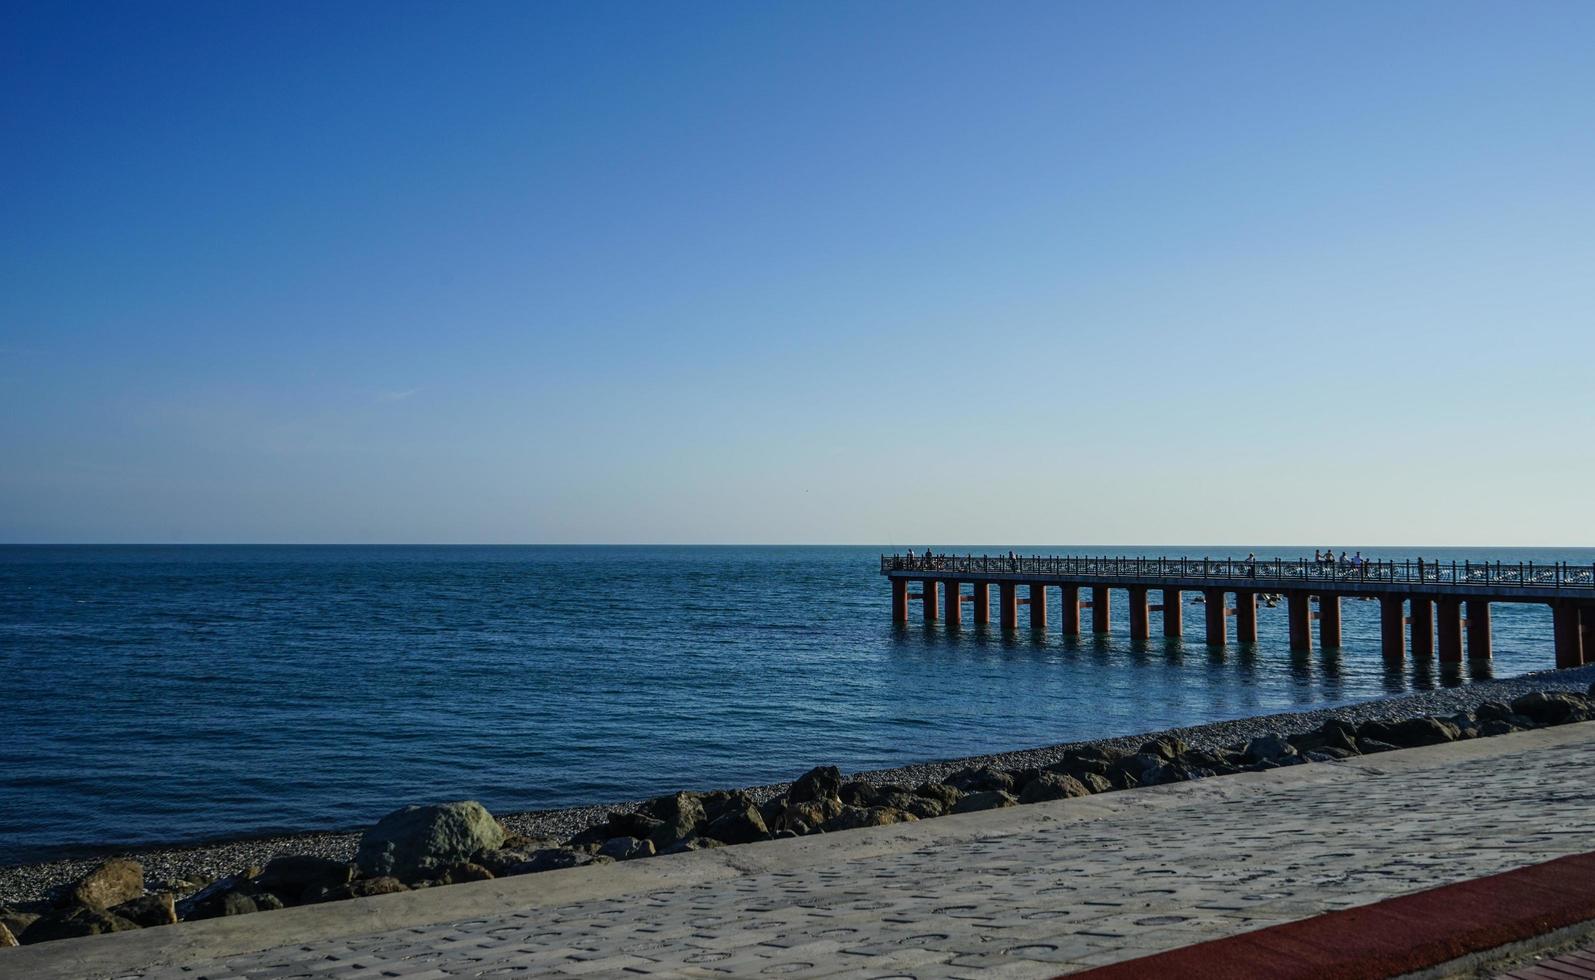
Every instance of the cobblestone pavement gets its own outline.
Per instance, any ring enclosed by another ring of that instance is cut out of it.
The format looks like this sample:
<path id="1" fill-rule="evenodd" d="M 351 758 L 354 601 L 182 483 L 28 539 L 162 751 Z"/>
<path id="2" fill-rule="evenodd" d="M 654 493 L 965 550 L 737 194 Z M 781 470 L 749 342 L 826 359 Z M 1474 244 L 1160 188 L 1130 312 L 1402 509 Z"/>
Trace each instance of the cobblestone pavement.
<path id="1" fill-rule="evenodd" d="M 1595 724 L 1568 727 L 1557 745 L 1528 741 L 1516 752 L 1508 735 L 1490 757 L 1463 758 L 1452 745 L 1307 768 L 1296 778 L 1234 777 L 1122 794 L 1129 805 L 1084 820 L 1069 817 L 1071 801 L 1020 808 L 1052 815 L 1007 823 L 997 832 L 947 840 L 924 839 L 898 853 L 739 874 L 721 881 L 545 907 L 508 908 L 489 917 L 282 948 L 212 962 L 131 971 L 138 980 L 278 978 L 436 980 L 519 976 L 872 977 L 1042 977 L 1084 968 L 1592 849 L 1595 821 Z"/>

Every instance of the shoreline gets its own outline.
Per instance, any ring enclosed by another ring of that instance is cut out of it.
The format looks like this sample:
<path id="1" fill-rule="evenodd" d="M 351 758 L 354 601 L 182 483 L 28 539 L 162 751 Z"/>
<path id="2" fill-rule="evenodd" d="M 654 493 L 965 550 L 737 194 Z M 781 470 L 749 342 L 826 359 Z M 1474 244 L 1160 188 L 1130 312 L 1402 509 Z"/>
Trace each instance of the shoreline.
<path id="1" fill-rule="evenodd" d="M 1409 693 L 1339 705 L 1219 721 L 1198 725 L 925 762 L 848 774 L 848 778 L 875 784 L 932 782 L 968 766 L 990 765 L 1008 770 L 1043 766 L 1061 759 L 1068 751 L 1091 745 L 1130 750 L 1159 735 L 1176 735 L 1194 748 L 1210 749 L 1260 736 L 1305 731 L 1333 718 L 1354 722 L 1401 719 L 1416 714 L 1444 715 L 1472 709 L 1487 701 L 1508 701 L 1529 691 L 1563 689 L 1584 693 L 1595 680 L 1595 665 L 1475 682 L 1464 686 Z M 310 855 L 344 861 L 352 858 L 363 829 L 318 830 L 187 843 L 108 847 L 76 857 L 0 866 L 0 906 L 24 904 L 42 899 L 53 887 L 77 879 L 109 856 L 136 856 L 154 881 L 193 882 L 229 876 L 245 866 L 263 865 L 272 857 L 290 854 Z M 614 811 L 632 811 L 646 801 L 641 799 L 590 804 L 558 809 L 497 814 L 507 830 L 530 837 L 569 838 Z M 781 793 L 792 784 L 785 782 L 742 788 L 760 802 Z M 827 765 L 829 760 L 813 760 L 814 765 Z"/>

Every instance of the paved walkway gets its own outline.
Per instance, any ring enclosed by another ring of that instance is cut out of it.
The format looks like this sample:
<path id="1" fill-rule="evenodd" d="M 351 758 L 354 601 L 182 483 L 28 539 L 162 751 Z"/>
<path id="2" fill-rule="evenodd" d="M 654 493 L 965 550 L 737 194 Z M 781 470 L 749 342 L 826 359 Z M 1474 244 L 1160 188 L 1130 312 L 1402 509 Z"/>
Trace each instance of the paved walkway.
<path id="1" fill-rule="evenodd" d="M 1595 817 L 1595 722 L 1422 749 L 881 828 L 482 883 L 29 947 L 0 953 L 0 977 L 126 977 L 144 980 L 288 977 L 329 980 L 536 976 L 1044 977 L 1590 850 Z"/>

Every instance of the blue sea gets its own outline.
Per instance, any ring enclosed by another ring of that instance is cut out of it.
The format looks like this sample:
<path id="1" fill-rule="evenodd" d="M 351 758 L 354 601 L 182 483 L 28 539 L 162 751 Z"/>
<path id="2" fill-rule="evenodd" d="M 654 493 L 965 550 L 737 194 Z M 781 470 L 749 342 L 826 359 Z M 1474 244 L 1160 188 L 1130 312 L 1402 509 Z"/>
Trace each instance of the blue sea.
<path id="1" fill-rule="evenodd" d="M 1346 601 L 1343 649 L 1292 655 L 1285 647 L 1285 608 L 1261 609 L 1258 645 L 1212 652 L 1202 643 L 1200 607 L 1187 607 L 1184 642 L 1131 643 L 1122 609 L 1108 638 L 1063 639 L 1054 625 L 1045 637 L 976 627 L 889 623 L 889 584 L 878 575 L 878 547 L 574 547 L 0 546 L 0 679 L 4 684 L 0 787 L 0 863 L 25 862 L 118 846 L 364 825 L 404 802 L 475 798 L 495 810 L 537 809 L 783 780 L 821 762 L 866 769 L 1319 706 L 1553 667 L 1549 610 L 1539 606 L 1496 606 L 1494 664 L 1449 674 L 1428 659 L 1387 670 L 1378 651 L 1377 603 Z M 1595 550 L 1427 549 L 1426 558 L 1592 562 Z M 1081 549 L 1058 546 L 1023 553 L 1299 557 L 1303 549 Z M 1412 552 L 1362 548 L 1367 556 L 1412 557 Z"/>

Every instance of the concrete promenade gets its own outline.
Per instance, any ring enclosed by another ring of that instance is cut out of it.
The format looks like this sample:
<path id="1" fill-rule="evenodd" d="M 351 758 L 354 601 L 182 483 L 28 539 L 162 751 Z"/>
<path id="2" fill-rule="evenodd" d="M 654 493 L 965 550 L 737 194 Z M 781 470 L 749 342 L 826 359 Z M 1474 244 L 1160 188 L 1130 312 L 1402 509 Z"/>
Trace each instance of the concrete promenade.
<path id="1" fill-rule="evenodd" d="M 1045 977 L 1591 850 L 1595 835 L 1595 722 L 1438 746 L 865 830 L 514 878 L 0 951 L 0 978 L 279 978 L 355 980 L 520 976 Z"/>

